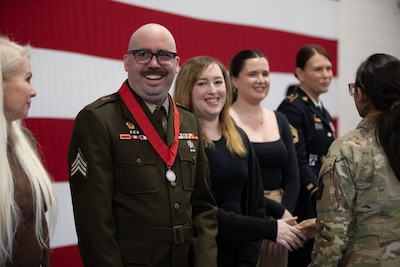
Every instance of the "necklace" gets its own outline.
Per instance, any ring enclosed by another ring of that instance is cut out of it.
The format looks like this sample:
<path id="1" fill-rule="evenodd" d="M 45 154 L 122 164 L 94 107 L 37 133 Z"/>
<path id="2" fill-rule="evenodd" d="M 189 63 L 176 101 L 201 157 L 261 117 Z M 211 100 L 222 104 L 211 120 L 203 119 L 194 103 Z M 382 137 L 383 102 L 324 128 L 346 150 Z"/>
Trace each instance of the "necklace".
<path id="1" fill-rule="evenodd" d="M 243 113 L 244 115 L 252 119 L 257 122 L 261 125 L 263 126 L 265 122 L 263 117 L 264 117 L 262 113 L 261 118 L 261 120 L 256 118 L 254 115 L 254 117 L 246 113 Z"/>
<path id="2" fill-rule="evenodd" d="M 240 114 L 242 114 L 246 116 L 254 121 L 258 122 L 259 124 L 263 126 L 265 122 L 264 119 L 264 113 L 262 109 L 261 110 L 261 119 L 259 119 L 255 116 L 253 115 L 251 115 L 243 110 L 242 107 L 237 106 L 239 105 L 236 105 Z M 238 114 L 239 116 L 239 113 Z"/>

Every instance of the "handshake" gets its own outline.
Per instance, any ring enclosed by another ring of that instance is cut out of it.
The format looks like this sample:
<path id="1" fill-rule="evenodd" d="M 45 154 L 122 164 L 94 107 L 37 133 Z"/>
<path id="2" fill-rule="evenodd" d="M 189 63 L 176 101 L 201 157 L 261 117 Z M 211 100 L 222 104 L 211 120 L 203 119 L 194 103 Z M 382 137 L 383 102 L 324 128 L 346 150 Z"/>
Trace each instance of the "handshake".
<path id="1" fill-rule="evenodd" d="M 316 218 L 311 218 L 309 219 L 303 220 L 303 221 L 295 225 L 296 228 L 302 231 L 304 235 L 305 235 L 307 240 L 314 238 L 317 232 L 316 223 Z"/>
<path id="2" fill-rule="evenodd" d="M 304 243 L 313 238 L 317 232 L 316 225 L 316 218 L 308 219 L 296 224 L 297 217 L 293 217 L 287 210 L 285 212 L 281 219 L 277 220 L 277 226 L 278 230 L 277 233 L 276 243 L 284 247 L 290 251 L 303 247 Z M 283 250 L 275 248 L 273 250 L 275 255 L 278 256 Z"/>

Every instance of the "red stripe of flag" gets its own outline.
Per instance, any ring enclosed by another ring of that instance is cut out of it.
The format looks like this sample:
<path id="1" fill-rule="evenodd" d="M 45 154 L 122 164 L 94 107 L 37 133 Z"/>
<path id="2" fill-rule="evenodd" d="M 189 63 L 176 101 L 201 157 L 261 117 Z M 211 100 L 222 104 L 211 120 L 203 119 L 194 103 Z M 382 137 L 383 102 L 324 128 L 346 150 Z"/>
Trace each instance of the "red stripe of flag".
<path id="1" fill-rule="evenodd" d="M 106 0 L 72 0 L 66 1 L 32 0 L 19 0 L 17 1 L 0 1 L 0 17 L 1 33 L 13 36 L 22 43 L 30 42 L 33 46 L 74 52 L 114 59 L 121 59 L 127 48 L 129 37 L 138 26 L 150 22 L 158 22 L 169 28 L 176 37 L 178 52 L 183 62 L 188 58 L 199 55 L 209 55 L 217 58 L 228 66 L 229 60 L 234 54 L 243 49 L 256 48 L 264 52 L 268 58 L 273 72 L 294 72 L 294 59 L 297 51 L 303 44 L 314 43 L 322 45 L 331 53 L 334 70 L 336 76 L 337 40 L 332 40 L 264 28 L 214 22 L 195 19 L 128 5 Z"/>
<path id="2" fill-rule="evenodd" d="M 68 181 L 68 171 L 67 156 L 68 146 L 72 132 L 73 124 L 73 119 L 60 119 L 38 118 L 29 118 L 25 120 L 25 124 L 33 133 L 37 141 L 39 147 L 39 151 L 42 153 L 43 161 L 48 171 L 55 181 Z"/>

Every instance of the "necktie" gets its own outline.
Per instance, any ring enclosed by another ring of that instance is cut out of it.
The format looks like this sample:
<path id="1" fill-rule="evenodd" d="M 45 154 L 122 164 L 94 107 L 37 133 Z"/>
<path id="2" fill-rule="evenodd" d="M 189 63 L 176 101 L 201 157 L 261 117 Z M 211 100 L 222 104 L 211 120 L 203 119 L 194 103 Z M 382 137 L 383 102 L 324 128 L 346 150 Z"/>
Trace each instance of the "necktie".
<path id="1" fill-rule="evenodd" d="M 329 118 L 322 105 L 322 103 L 319 107 L 320 111 L 321 109 L 321 113 L 322 113 L 324 118 L 328 120 L 329 120 Z"/>
<path id="2" fill-rule="evenodd" d="M 167 124 L 167 119 L 165 109 L 163 106 L 158 106 L 153 113 L 153 117 L 155 121 L 156 124 L 155 127 L 161 138 L 165 140 L 165 136 Z"/>

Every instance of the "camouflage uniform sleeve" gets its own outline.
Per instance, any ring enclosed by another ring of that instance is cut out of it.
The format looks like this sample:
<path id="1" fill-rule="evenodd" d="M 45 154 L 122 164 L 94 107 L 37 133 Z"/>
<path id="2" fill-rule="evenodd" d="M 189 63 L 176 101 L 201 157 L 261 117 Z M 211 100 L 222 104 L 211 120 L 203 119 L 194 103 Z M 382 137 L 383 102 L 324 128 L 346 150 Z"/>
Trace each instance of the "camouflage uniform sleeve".
<path id="1" fill-rule="evenodd" d="M 310 266 L 338 266 L 342 256 L 348 245 L 348 236 L 349 226 L 352 221 L 352 212 L 351 208 L 352 202 L 355 196 L 355 189 L 352 178 L 352 173 L 346 156 L 330 151 L 321 169 L 319 177 L 319 191 L 317 194 L 317 225 L 318 233 L 315 238 L 314 247 L 312 255 L 313 260 Z"/>

